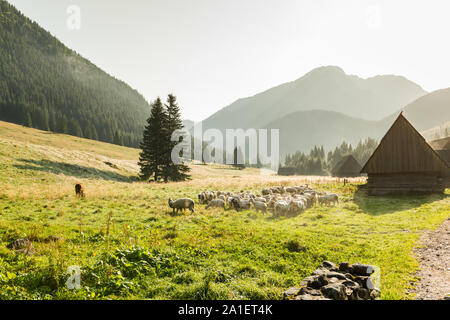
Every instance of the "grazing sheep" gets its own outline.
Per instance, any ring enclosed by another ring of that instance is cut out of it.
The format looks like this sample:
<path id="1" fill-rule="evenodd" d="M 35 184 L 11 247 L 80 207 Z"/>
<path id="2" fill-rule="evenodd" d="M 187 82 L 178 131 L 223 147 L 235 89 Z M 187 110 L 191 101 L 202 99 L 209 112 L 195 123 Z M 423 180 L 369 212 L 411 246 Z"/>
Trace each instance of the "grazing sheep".
<path id="1" fill-rule="evenodd" d="M 299 214 L 305 211 L 306 209 L 306 203 L 304 199 L 300 199 L 298 200 L 293 200 L 290 204 L 289 208 L 289 212 L 295 214 Z"/>
<path id="2" fill-rule="evenodd" d="M 331 204 L 336 205 L 336 203 L 339 203 L 339 199 L 337 194 L 328 194 L 324 197 L 326 197 L 326 200 L 325 200 L 327 204 Z"/>
<path id="3" fill-rule="evenodd" d="M 285 189 L 287 193 L 289 193 L 293 194 L 297 192 L 297 189 L 292 187 L 289 187 Z"/>
<path id="4" fill-rule="evenodd" d="M 267 201 L 265 198 L 261 197 L 257 197 L 252 200 L 256 201 L 266 203 Z"/>
<path id="5" fill-rule="evenodd" d="M 231 203 L 231 207 L 238 211 L 242 210 L 243 209 L 249 209 L 251 208 L 251 204 L 250 200 L 242 199 L 238 197 L 233 197 Z"/>
<path id="6" fill-rule="evenodd" d="M 254 200 L 256 201 L 251 200 L 253 201 L 252 202 L 256 211 L 261 211 L 262 213 L 266 213 L 267 211 L 267 204 L 264 202 Z"/>
<path id="7" fill-rule="evenodd" d="M 207 203 L 206 199 L 205 192 L 202 192 L 198 194 L 198 199 L 200 204 L 204 204 Z"/>
<path id="8" fill-rule="evenodd" d="M 270 195 L 273 193 L 271 189 L 269 188 L 264 189 L 262 190 L 262 194 L 265 196 Z"/>
<path id="9" fill-rule="evenodd" d="M 76 197 L 79 198 L 85 198 L 85 193 L 84 188 L 81 184 L 77 184 L 75 185 L 75 189 Z"/>
<path id="10" fill-rule="evenodd" d="M 209 209 L 211 207 L 217 208 L 221 208 L 225 209 L 225 201 L 221 199 L 214 199 L 213 201 L 212 199 L 206 207 L 206 209 Z"/>
<path id="11" fill-rule="evenodd" d="M 337 203 L 339 203 L 338 196 L 337 194 L 326 194 L 324 195 L 319 195 L 317 198 L 319 204 L 322 205 L 324 204 L 327 205 L 333 204 L 334 205 Z"/>
<path id="12" fill-rule="evenodd" d="M 289 207 L 289 203 L 284 200 L 280 200 L 276 202 L 274 208 L 274 213 L 276 217 L 283 215 L 285 215 L 287 211 L 288 213 Z"/>
<path id="13" fill-rule="evenodd" d="M 205 195 L 207 202 L 208 202 L 216 198 L 216 195 L 214 191 L 207 191 L 206 190 Z"/>
<path id="14" fill-rule="evenodd" d="M 184 212 L 187 209 L 194 213 L 194 207 L 195 205 L 193 200 L 188 198 L 179 199 L 175 201 L 174 201 L 170 198 L 168 201 L 169 207 L 173 209 L 173 213 L 178 213 L 180 209 L 181 210 Z"/>

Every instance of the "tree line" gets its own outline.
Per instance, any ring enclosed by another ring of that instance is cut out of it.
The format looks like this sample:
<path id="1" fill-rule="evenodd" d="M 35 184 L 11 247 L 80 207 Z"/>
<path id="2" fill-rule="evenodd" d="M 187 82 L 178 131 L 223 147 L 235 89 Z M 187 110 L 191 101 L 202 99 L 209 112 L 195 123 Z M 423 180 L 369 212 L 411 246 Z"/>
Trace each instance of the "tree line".
<path id="1" fill-rule="evenodd" d="M 329 175 L 331 171 L 344 156 L 353 155 L 358 162 L 362 165 L 364 165 L 370 157 L 378 145 L 378 143 L 375 139 L 369 138 L 359 142 L 355 148 L 351 144 L 344 142 L 333 150 L 326 153 L 323 146 L 319 147 L 315 146 L 309 153 L 297 152 L 294 154 L 288 154 L 284 160 L 284 165 L 280 166 L 279 170 L 279 174 L 317 175 L 322 176 Z"/>

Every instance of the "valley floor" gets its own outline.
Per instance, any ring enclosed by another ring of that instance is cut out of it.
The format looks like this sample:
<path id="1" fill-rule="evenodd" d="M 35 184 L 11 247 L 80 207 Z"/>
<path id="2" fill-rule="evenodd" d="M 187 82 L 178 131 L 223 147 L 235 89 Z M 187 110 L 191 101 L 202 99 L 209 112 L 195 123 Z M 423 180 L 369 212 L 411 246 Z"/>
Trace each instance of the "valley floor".
<path id="1" fill-rule="evenodd" d="M 278 299 L 285 289 L 297 285 L 325 260 L 368 263 L 379 267 L 379 285 L 383 299 L 413 299 L 411 287 L 419 264 L 412 252 L 420 237 L 428 231 L 435 229 L 450 217 L 450 189 L 445 194 L 414 197 L 369 197 L 356 187 L 362 182 L 356 180 L 345 186 L 334 179 L 319 177 L 282 177 L 262 174 L 256 169 L 238 170 L 224 166 L 192 165 L 193 180 L 180 183 L 154 184 L 136 182 L 138 150 L 131 149 L 78 138 L 48 133 L 0 122 L 0 269 L 0 299 Z M 296 217 L 276 218 L 249 210 L 240 212 L 216 209 L 207 210 L 196 202 L 196 213 L 173 215 L 167 204 L 168 198 L 189 197 L 195 199 L 198 192 L 205 190 L 258 191 L 267 186 L 304 184 L 308 183 L 315 189 L 339 193 L 340 205 L 329 207 L 315 207 Z M 33 255 L 16 254 L 5 246 L 17 238 L 32 238 Z M 67 271 L 70 266 L 81 267 L 81 290 L 70 290 L 66 284 L 69 277 Z M 79 201 L 74 194 L 74 185 L 79 182 L 85 186 L 87 198 Z"/>

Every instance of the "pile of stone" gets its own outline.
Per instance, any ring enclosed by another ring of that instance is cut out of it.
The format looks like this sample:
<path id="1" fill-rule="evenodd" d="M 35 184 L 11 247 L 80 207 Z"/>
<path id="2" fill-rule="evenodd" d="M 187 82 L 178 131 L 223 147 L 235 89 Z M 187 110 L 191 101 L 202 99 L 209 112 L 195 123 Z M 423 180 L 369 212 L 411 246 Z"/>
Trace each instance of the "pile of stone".
<path id="1" fill-rule="evenodd" d="M 355 264 L 351 265 L 345 262 L 337 265 L 326 260 L 318 269 L 313 272 L 311 276 L 303 280 L 299 287 L 290 288 L 282 294 L 285 300 L 374 300 L 378 298 L 380 294 L 380 290 L 375 287 L 370 276 L 375 272 L 374 267 L 369 265 L 361 264 Z"/>

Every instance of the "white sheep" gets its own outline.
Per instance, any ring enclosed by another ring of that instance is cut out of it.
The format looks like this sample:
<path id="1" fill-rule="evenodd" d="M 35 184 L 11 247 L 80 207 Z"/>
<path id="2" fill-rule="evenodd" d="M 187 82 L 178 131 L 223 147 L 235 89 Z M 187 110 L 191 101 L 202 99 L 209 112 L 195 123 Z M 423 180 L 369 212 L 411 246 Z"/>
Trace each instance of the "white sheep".
<path id="1" fill-rule="evenodd" d="M 288 212 L 289 208 L 289 203 L 284 200 L 280 200 L 276 202 L 274 208 L 274 212 L 275 216 L 285 215 Z"/>
<path id="2" fill-rule="evenodd" d="M 267 204 L 265 202 L 257 201 L 252 199 L 251 203 L 252 202 L 257 212 L 260 211 L 263 213 L 266 213 L 267 211 Z"/>
<path id="3" fill-rule="evenodd" d="M 181 210 L 184 211 L 187 209 L 188 209 L 192 212 L 196 212 L 194 210 L 195 205 L 193 200 L 188 198 L 179 199 L 174 201 L 170 198 L 168 201 L 169 207 L 173 209 L 173 213 L 177 213 Z"/>
<path id="4" fill-rule="evenodd" d="M 211 207 L 217 208 L 221 208 L 225 209 L 225 201 L 221 199 L 214 199 L 213 201 L 212 199 L 206 207 L 206 209 L 209 209 Z"/>

